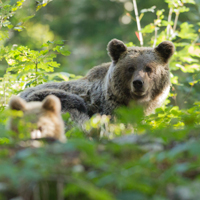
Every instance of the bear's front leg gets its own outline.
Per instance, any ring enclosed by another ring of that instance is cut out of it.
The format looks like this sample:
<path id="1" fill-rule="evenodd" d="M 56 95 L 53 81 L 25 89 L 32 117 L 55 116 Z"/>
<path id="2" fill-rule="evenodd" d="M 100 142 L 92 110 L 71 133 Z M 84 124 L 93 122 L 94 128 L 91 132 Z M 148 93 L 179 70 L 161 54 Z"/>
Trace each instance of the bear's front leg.
<path id="1" fill-rule="evenodd" d="M 108 100 L 105 104 L 102 105 L 103 108 L 101 112 L 99 113 L 102 115 L 111 115 L 112 117 L 114 110 L 118 107 L 120 106 L 116 103 L 116 102 L 112 100 Z"/>

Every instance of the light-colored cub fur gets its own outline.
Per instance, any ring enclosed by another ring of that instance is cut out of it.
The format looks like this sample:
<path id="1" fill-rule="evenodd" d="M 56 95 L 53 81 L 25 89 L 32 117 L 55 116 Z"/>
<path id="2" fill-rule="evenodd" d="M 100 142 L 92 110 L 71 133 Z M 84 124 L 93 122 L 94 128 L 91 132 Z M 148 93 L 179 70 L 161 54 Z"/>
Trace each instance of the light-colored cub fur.
<path id="1" fill-rule="evenodd" d="M 64 124 L 63 120 L 61 116 L 61 105 L 60 101 L 56 96 L 50 95 L 49 95 L 41 102 L 27 102 L 25 101 L 21 98 L 17 96 L 12 97 L 9 104 L 9 108 L 12 110 L 16 110 L 21 111 L 23 112 L 23 116 L 19 117 L 12 117 L 9 122 L 9 128 L 15 132 L 17 133 L 21 132 L 19 131 L 21 125 L 23 131 L 29 132 L 32 139 L 42 138 L 46 138 L 50 137 L 62 141 L 60 142 L 65 142 L 66 140 L 64 129 Z"/>

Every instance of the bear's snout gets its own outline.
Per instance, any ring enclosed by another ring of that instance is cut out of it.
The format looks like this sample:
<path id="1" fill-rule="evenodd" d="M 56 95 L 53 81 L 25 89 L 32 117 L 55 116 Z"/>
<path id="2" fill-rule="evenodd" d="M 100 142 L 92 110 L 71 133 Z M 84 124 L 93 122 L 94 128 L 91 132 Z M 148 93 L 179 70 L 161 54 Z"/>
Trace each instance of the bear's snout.
<path id="1" fill-rule="evenodd" d="M 144 81 L 138 79 L 138 80 L 133 81 L 133 85 L 136 91 L 137 90 L 141 90 L 143 86 L 144 82 Z"/>

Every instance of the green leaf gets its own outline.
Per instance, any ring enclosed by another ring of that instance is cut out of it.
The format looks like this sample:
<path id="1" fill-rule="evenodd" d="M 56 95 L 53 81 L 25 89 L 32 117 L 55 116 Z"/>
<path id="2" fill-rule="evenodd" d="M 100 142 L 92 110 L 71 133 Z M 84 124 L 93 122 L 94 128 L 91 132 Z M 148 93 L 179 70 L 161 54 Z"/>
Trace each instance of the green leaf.
<path id="1" fill-rule="evenodd" d="M 150 12 L 154 13 L 156 8 L 156 6 L 153 6 L 147 9 L 143 9 L 140 11 L 141 13 Z"/>
<path id="2" fill-rule="evenodd" d="M 193 29 L 194 25 L 190 24 L 189 24 L 186 22 L 185 22 L 180 25 L 181 29 L 181 30 L 178 35 L 180 37 L 183 39 L 190 39 L 195 40 L 193 39 L 197 38 L 197 34 L 195 32 L 194 27 Z"/>
<path id="3" fill-rule="evenodd" d="M 155 26 L 156 25 L 150 24 L 148 25 L 147 25 L 143 28 L 141 32 L 144 33 L 151 33 L 155 31 Z"/>

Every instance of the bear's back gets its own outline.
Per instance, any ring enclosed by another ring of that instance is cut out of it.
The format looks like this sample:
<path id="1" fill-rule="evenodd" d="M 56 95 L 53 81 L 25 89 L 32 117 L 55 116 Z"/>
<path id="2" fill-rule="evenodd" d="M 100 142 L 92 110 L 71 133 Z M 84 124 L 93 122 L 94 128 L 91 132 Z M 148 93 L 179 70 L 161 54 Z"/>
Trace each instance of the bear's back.
<path id="1" fill-rule="evenodd" d="M 111 64 L 111 62 L 107 63 L 104 63 L 100 65 L 93 67 L 87 74 L 85 78 L 89 81 L 90 81 L 93 82 L 91 81 L 102 80 L 104 78 L 107 73 L 108 70 Z"/>

